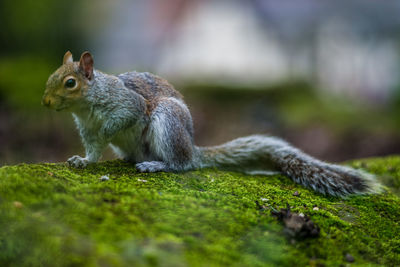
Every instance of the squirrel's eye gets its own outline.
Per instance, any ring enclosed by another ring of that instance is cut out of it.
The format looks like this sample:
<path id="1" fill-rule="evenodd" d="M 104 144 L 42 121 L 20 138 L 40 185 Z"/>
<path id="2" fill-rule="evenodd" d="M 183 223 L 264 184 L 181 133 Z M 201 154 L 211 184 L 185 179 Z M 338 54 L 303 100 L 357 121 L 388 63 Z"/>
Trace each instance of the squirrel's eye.
<path id="1" fill-rule="evenodd" d="M 65 86 L 68 88 L 72 88 L 75 87 L 76 83 L 77 82 L 73 79 L 69 79 L 65 82 Z"/>

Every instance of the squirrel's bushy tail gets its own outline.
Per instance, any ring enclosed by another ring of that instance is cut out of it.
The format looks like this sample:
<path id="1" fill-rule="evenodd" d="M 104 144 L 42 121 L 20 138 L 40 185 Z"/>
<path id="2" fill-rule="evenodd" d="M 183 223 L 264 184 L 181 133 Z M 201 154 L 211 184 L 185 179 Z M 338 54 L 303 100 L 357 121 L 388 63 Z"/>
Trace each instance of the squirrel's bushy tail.
<path id="1" fill-rule="evenodd" d="M 215 167 L 246 172 L 251 172 L 276 170 L 288 176 L 298 183 L 321 193 L 331 195 L 342 197 L 351 194 L 358 194 L 375 193 L 380 191 L 380 186 L 375 180 L 374 176 L 363 171 L 354 169 L 349 167 L 326 163 L 316 159 L 293 147 L 286 142 L 277 138 L 259 135 L 250 136 L 239 138 L 219 146 L 199 148 L 200 154 L 200 167 Z"/>

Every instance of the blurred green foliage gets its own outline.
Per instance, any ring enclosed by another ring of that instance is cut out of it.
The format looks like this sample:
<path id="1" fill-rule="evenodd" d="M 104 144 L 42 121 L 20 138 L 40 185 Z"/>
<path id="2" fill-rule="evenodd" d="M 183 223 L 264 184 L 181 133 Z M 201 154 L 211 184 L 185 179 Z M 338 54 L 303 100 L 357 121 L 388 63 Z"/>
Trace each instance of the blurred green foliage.
<path id="1" fill-rule="evenodd" d="M 317 88 L 311 84 L 303 81 L 289 81 L 278 85 L 255 88 L 228 86 L 221 86 L 209 84 L 195 85 L 187 84 L 183 89 L 185 97 L 190 101 L 206 103 L 211 106 L 214 102 L 220 105 L 224 105 L 229 109 L 229 104 L 236 109 L 242 106 L 253 106 L 255 113 L 262 113 L 262 118 L 257 118 L 260 122 L 270 120 L 277 120 L 284 126 L 288 126 L 292 128 L 306 128 L 313 125 L 322 125 L 326 127 L 333 133 L 340 133 L 344 131 L 355 129 L 362 131 L 396 131 L 400 130 L 399 117 L 394 107 L 400 107 L 394 103 L 382 106 L 371 105 L 363 100 L 357 101 L 353 99 L 347 99 L 341 95 L 335 95 L 327 91 L 322 92 Z"/>
<path id="2" fill-rule="evenodd" d="M 15 109 L 21 110 L 24 109 L 30 110 L 31 109 L 40 108 L 41 95 L 43 94 L 48 76 L 55 70 L 55 66 L 47 61 L 39 57 L 29 56 L 22 56 L 18 58 L 11 58 L 0 61 L 0 72 L 2 79 L 0 79 L 0 92 L 3 96 L 8 104 L 9 104 Z"/>
<path id="3" fill-rule="evenodd" d="M 84 34 L 84 30 L 78 22 L 78 18 L 82 15 L 82 6 L 85 1 L 74 0 L 66 1 L 42 0 L 38 1 L 30 0 L 22 0 L 18 1 L 4 0 L 0 2 L 0 20 L 2 27 L 0 34 L 0 57 L 13 55 L 16 56 L 32 55 L 41 57 L 52 58 L 55 56 L 59 56 L 68 49 L 80 49 L 85 42 Z"/>
<path id="4" fill-rule="evenodd" d="M 400 126 L 395 123 L 397 115 L 391 112 L 389 106 L 374 106 L 362 101 L 356 101 L 353 99 L 347 99 L 342 96 L 337 96 L 325 92 L 322 94 L 314 88 L 303 88 L 303 90 L 283 90 L 279 104 L 279 113 L 286 122 L 294 127 L 304 127 L 311 124 L 319 124 L 328 126 L 333 133 L 345 130 L 357 129 L 360 131 L 379 131 L 385 128 L 387 131 L 400 130 Z"/>

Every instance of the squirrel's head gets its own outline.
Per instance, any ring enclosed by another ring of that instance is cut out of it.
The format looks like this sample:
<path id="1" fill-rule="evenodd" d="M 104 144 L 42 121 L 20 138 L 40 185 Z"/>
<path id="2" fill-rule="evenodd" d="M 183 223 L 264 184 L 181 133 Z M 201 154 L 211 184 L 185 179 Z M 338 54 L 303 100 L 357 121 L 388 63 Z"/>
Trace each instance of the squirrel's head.
<path id="1" fill-rule="evenodd" d="M 47 82 L 45 91 L 42 100 L 42 105 L 49 107 L 58 111 L 71 108 L 82 102 L 83 97 L 87 91 L 94 77 L 93 68 L 93 57 L 89 52 L 85 52 L 82 54 L 79 62 L 74 62 L 71 52 L 67 51 L 64 56 L 63 63 L 49 78 Z"/>

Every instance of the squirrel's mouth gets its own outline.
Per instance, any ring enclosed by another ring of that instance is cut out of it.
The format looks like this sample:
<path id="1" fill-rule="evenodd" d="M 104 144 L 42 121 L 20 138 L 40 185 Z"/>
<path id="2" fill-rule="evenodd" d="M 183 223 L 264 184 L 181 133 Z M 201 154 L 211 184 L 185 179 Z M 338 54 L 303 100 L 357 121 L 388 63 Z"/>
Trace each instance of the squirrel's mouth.
<path id="1" fill-rule="evenodd" d="M 61 111 L 67 108 L 66 106 L 62 107 L 58 107 L 54 109 L 57 111 Z"/>
<path id="2" fill-rule="evenodd" d="M 66 109 L 70 106 L 67 104 L 63 102 L 65 101 L 60 101 L 60 102 L 54 105 L 53 108 L 56 111 L 61 111 Z"/>

